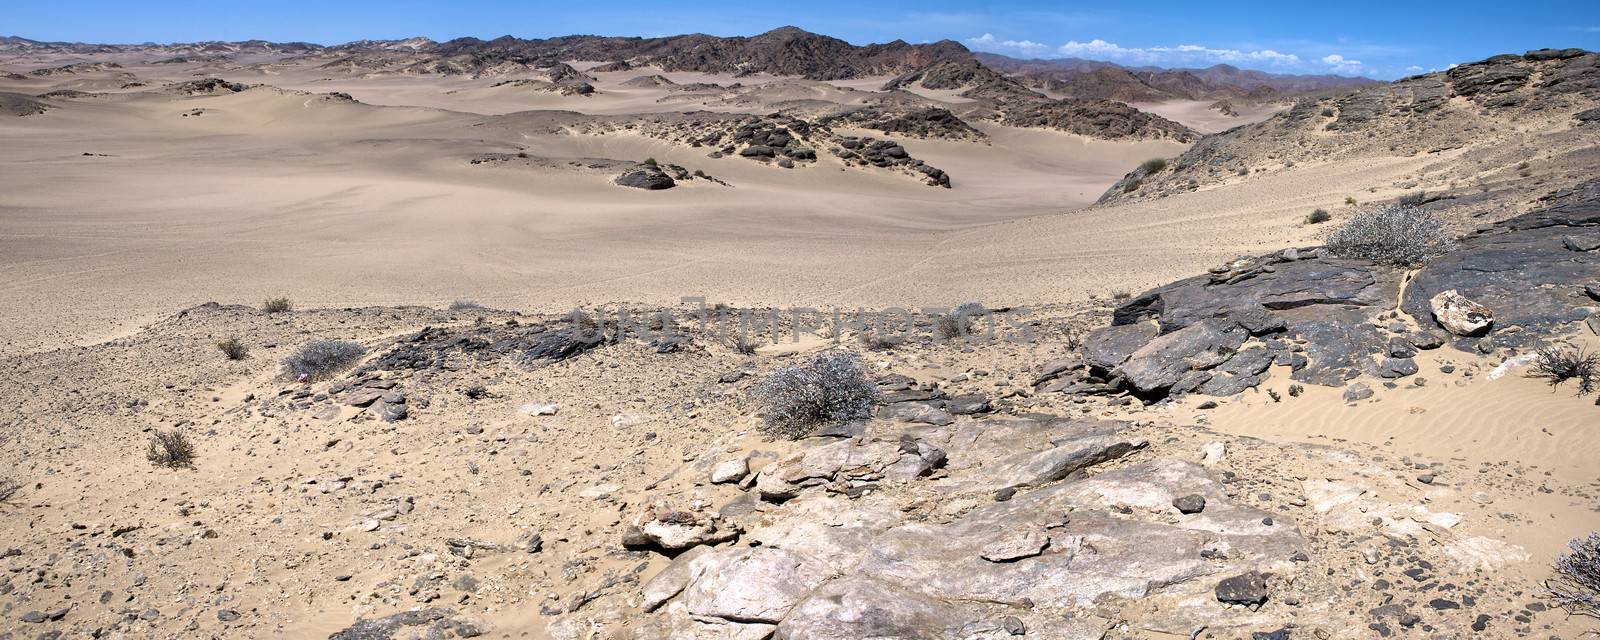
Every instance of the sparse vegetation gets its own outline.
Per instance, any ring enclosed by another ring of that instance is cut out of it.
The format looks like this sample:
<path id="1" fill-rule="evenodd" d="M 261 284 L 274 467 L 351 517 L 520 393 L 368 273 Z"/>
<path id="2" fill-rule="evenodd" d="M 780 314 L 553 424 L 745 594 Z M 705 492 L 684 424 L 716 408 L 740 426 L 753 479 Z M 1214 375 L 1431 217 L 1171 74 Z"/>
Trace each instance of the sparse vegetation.
<path id="1" fill-rule="evenodd" d="M 456 300 L 451 302 L 448 308 L 449 310 L 454 311 L 471 310 L 482 309 L 483 307 L 480 303 L 470 300 Z"/>
<path id="2" fill-rule="evenodd" d="M 1306 219 L 1306 224 L 1319 224 L 1331 220 L 1331 216 L 1327 210 L 1319 208 L 1311 212 Z"/>
<path id="3" fill-rule="evenodd" d="M 1112 299 L 1118 301 L 1123 301 L 1131 299 L 1134 295 L 1132 291 L 1128 290 L 1119 290 L 1112 292 Z"/>
<path id="4" fill-rule="evenodd" d="M 863 330 L 857 334 L 857 342 L 865 349 L 873 351 L 883 351 L 893 349 L 904 343 L 903 337 L 882 334 L 868 330 Z"/>
<path id="5" fill-rule="evenodd" d="M 745 355 L 751 355 L 755 354 L 758 347 L 758 343 L 742 332 L 737 332 L 729 337 L 729 345 L 735 352 Z"/>
<path id="6" fill-rule="evenodd" d="M 1583 615 L 1600 618 L 1600 533 L 1592 533 L 1585 538 L 1575 539 L 1569 542 L 1570 553 L 1558 557 L 1553 567 L 1555 575 L 1545 583 L 1547 593 L 1556 604 L 1572 614 Z"/>
<path id="7" fill-rule="evenodd" d="M 1364 259 L 1387 265 L 1406 267 L 1420 265 L 1453 249 L 1455 244 L 1441 222 L 1430 212 L 1413 207 L 1403 206 L 1388 206 L 1357 214 L 1336 230 L 1327 241 L 1328 249 L 1337 257 Z"/>
<path id="8" fill-rule="evenodd" d="M 1334 117 L 1335 111 L 1331 108 L 1323 108 L 1321 111 L 1321 117 Z"/>
<path id="9" fill-rule="evenodd" d="M 1352 196 L 1347 196 L 1344 201 L 1345 205 L 1350 206 L 1356 206 L 1358 203 L 1357 199 Z"/>
<path id="10" fill-rule="evenodd" d="M 708 177 L 706 173 L 701 169 L 696 169 L 692 174 L 694 177 L 703 179 Z"/>
<path id="11" fill-rule="evenodd" d="M 262 306 L 263 311 L 270 313 L 281 313 L 291 311 L 293 306 L 290 300 L 286 297 L 270 298 L 264 302 Z"/>
<path id="12" fill-rule="evenodd" d="M 221 341 L 216 344 L 217 348 L 230 360 L 243 360 L 248 356 L 249 348 L 236 336 L 231 336 L 225 340 Z"/>
<path id="13" fill-rule="evenodd" d="M 1397 200 L 1397 204 L 1402 207 L 1419 207 L 1426 203 L 1427 199 L 1426 192 L 1421 190 L 1409 193 L 1402 196 Z"/>
<path id="14" fill-rule="evenodd" d="M 658 162 L 652 157 L 647 157 L 643 162 L 644 165 L 651 166 L 653 167 L 658 165 Z"/>
<path id="15" fill-rule="evenodd" d="M 1587 353 L 1581 348 L 1573 348 L 1554 346 L 1541 349 L 1537 352 L 1535 360 L 1527 376 L 1546 380 L 1553 388 L 1571 380 L 1577 380 L 1577 391 L 1580 396 L 1590 394 L 1600 387 L 1600 355 Z"/>
<path id="16" fill-rule="evenodd" d="M 11 478 L 0 478 L 0 503 L 10 503 L 20 491 L 22 487 L 21 483 Z"/>
<path id="17" fill-rule="evenodd" d="M 1137 190 L 1142 184 L 1140 180 L 1135 179 L 1133 180 L 1129 180 L 1124 186 L 1124 193 L 1130 193 Z"/>
<path id="18" fill-rule="evenodd" d="M 1151 174 L 1162 171 L 1167 165 L 1167 160 L 1163 158 L 1153 158 L 1145 161 L 1140 165 L 1140 169 L 1147 174 Z"/>
<path id="19" fill-rule="evenodd" d="M 171 468 L 192 467 L 195 456 L 195 452 L 192 444 L 184 433 L 177 430 L 171 431 L 158 431 L 153 434 L 147 450 L 147 459 L 154 465 Z"/>
<path id="20" fill-rule="evenodd" d="M 936 326 L 939 337 L 945 340 L 955 339 L 972 333 L 973 318 L 981 316 L 988 312 L 981 303 L 969 302 L 960 305 L 949 313 L 940 317 Z"/>
<path id="21" fill-rule="evenodd" d="M 769 436 L 791 440 L 803 437 L 819 426 L 870 417 L 877 398 L 876 385 L 867 377 L 861 358 L 847 351 L 821 354 L 804 365 L 777 369 L 751 392 L 765 410 L 763 430 Z"/>
<path id="22" fill-rule="evenodd" d="M 338 340 L 316 340 L 303 345 L 286 359 L 284 363 L 286 373 L 295 379 L 316 380 L 325 378 L 356 363 L 365 353 L 365 348 L 358 343 Z"/>

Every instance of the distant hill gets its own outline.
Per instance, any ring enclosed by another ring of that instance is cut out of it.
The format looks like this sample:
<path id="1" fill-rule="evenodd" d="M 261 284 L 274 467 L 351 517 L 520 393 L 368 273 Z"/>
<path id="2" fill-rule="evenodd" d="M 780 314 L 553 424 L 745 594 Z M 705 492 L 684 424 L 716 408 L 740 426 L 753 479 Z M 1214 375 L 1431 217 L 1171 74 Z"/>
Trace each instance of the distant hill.
<path id="1" fill-rule="evenodd" d="M 1277 74 L 1220 64 L 1205 68 L 1130 67 L 1108 62 L 1072 58 L 1054 59 L 1018 59 L 998 54 L 979 52 L 973 55 L 985 65 L 1030 87 L 1075 97 L 1134 101 L 1246 99 L 1267 100 L 1381 83 L 1369 78 L 1332 75 L 1309 75 Z"/>

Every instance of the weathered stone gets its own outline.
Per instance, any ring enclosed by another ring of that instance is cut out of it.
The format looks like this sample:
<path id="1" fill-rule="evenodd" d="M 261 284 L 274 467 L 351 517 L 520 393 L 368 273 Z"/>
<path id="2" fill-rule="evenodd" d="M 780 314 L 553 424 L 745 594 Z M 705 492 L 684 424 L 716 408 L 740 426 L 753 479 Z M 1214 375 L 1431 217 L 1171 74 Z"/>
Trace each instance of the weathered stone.
<path id="1" fill-rule="evenodd" d="M 1570 251 L 1585 252 L 1593 251 L 1600 248 L 1600 232 L 1595 234 L 1577 235 L 1568 235 L 1563 237 L 1563 246 Z"/>
<path id="2" fill-rule="evenodd" d="M 1228 321 L 1206 320 L 1155 338 L 1132 354 L 1128 360 L 1113 370 L 1137 390 L 1147 393 L 1168 390 L 1191 371 L 1208 369 L 1225 362 L 1233 356 L 1249 334 L 1241 327 Z"/>
<path id="3" fill-rule="evenodd" d="M 690 565 L 697 559 L 711 552 L 712 547 L 704 546 L 695 546 L 679 555 L 665 568 L 643 584 L 641 608 L 649 612 L 682 592 L 689 582 L 691 575 Z"/>
<path id="4" fill-rule="evenodd" d="M 744 478 L 749 472 L 748 457 L 742 456 L 737 458 L 727 460 L 717 464 L 710 470 L 709 479 L 713 484 L 723 484 L 736 482 Z"/>
<path id="5" fill-rule="evenodd" d="M 1374 391 L 1364 383 L 1357 383 L 1349 386 L 1343 393 L 1343 398 L 1345 402 L 1353 402 L 1367 399 L 1374 395 Z"/>
<path id="6" fill-rule="evenodd" d="M 828 582 L 801 601 L 777 628 L 777 638 L 798 640 L 857 640 L 863 638 L 947 638 L 971 637 L 960 633 L 963 626 L 981 614 L 967 606 L 934 599 L 912 590 L 894 586 L 863 576 L 850 576 Z"/>
<path id="7" fill-rule="evenodd" d="M 1215 596 L 1218 601 L 1227 604 L 1234 604 L 1257 605 L 1264 604 L 1268 598 L 1266 579 L 1261 573 L 1252 571 L 1247 573 L 1227 578 L 1219 582 L 1215 589 Z"/>
<path id="8" fill-rule="evenodd" d="M 983 559 L 993 562 L 1008 562 L 1039 555 L 1050 543 L 1049 538 L 1036 530 L 1007 531 L 998 538 L 981 549 L 979 554 Z"/>
<path id="9" fill-rule="evenodd" d="M 1387 358 L 1380 364 L 1378 372 L 1381 377 L 1393 379 L 1400 378 L 1416 374 L 1419 370 L 1415 361 L 1410 358 Z"/>
<path id="10" fill-rule="evenodd" d="M 1154 322 L 1138 322 L 1133 324 L 1112 325 L 1092 331 L 1085 340 L 1082 352 L 1084 363 L 1101 370 L 1110 371 L 1125 362 L 1129 356 L 1158 335 L 1160 330 Z"/>
<path id="11" fill-rule="evenodd" d="M 691 579 L 683 594 L 686 609 L 693 615 L 717 617 L 740 622 L 778 623 L 814 588 L 830 578 L 830 571 L 823 563 L 798 556 L 779 548 L 764 546 L 720 551 L 697 558 L 690 563 Z"/>
<path id="12" fill-rule="evenodd" d="M 1184 514 L 1193 514 L 1202 512 L 1205 509 L 1206 501 L 1204 496 L 1197 494 L 1190 494 L 1174 499 L 1171 505 Z"/>
<path id="13" fill-rule="evenodd" d="M 934 425 L 947 425 L 954 422 L 954 417 L 938 404 L 930 402 L 912 401 L 885 405 L 879 412 L 881 417 L 900 421 Z"/>
<path id="14" fill-rule="evenodd" d="M 1478 335 L 1486 331 L 1494 321 L 1493 312 L 1481 305 L 1468 299 L 1453 289 L 1439 293 L 1430 299 L 1430 306 L 1434 318 L 1442 327 L 1459 336 L 1469 336 Z"/>

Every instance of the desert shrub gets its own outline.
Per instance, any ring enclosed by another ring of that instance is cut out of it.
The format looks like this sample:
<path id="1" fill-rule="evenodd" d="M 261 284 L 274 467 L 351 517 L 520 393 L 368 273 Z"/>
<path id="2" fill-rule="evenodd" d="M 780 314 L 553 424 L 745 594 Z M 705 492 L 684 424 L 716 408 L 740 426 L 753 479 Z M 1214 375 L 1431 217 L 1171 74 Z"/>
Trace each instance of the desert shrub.
<path id="1" fill-rule="evenodd" d="M 230 360 L 241 360 L 247 358 L 250 349 L 236 336 L 231 336 L 225 340 L 218 342 L 215 346 Z"/>
<path id="2" fill-rule="evenodd" d="M 1354 206 L 1358 204 L 1357 199 L 1352 196 L 1347 196 L 1343 202 L 1348 206 Z"/>
<path id="3" fill-rule="evenodd" d="M 1414 207 L 1400 206 L 1389 206 L 1360 213 L 1351 218 L 1331 235 L 1327 243 L 1328 249 L 1338 257 L 1363 259 L 1394 266 L 1412 266 L 1422 264 L 1453 249 L 1454 243 L 1440 221 L 1429 212 Z"/>
<path id="4" fill-rule="evenodd" d="M 1163 158 L 1152 158 L 1141 163 L 1140 168 L 1147 174 L 1152 174 L 1161 171 L 1167 167 L 1167 161 Z"/>
<path id="5" fill-rule="evenodd" d="M 355 342 L 336 340 L 317 340 L 304 344 L 284 361 L 285 370 L 292 378 L 311 380 L 321 379 L 329 376 L 356 363 L 365 353 L 365 348 Z"/>
<path id="6" fill-rule="evenodd" d="M 1331 108 L 1323 108 L 1320 114 L 1324 117 L 1332 117 L 1335 115 L 1335 111 Z"/>
<path id="7" fill-rule="evenodd" d="M 708 178 L 707 174 L 701 169 L 697 169 L 693 172 L 693 176 L 697 178 Z"/>
<path id="8" fill-rule="evenodd" d="M 644 159 L 643 164 L 649 166 L 657 166 L 658 162 L 652 157 Z"/>
<path id="9" fill-rule="evenodd" d="M 739 354 L 748 355 L 754 355 L 759 345 L 755 340 L 741 332 L 737 332 L 729 336 L 729 347 Z"/>
<path id="10" fill-rule="evenodd" d="M 287 312 L 292 310 L 292 303 L 288 298 L 284 297 L 270 298 L 264 302 L 262 308 L 266 313 L 278 313 Z"/>
<path id="11" fill-rule="evenodd" d="M 1583 349 L 1552 346 L 1538 350 L 1528 376 L 1545 380 L 1555 387 L 1569 380 L 1577 380 L 1579 395 L 1586 395 L 1600 388 L 1600 355 L 1587 353 Z"/>
<path id="12" fill-rule="evenodd" d="M 1128 290 L 1118 290 L 1111 293 L 1113 300 L 1122 301 L 1131 299 L 1133 296 L 1133 292 Z"/>
<path id="13" fill-rule="evenodd" d="M 1124 186 L 1124 193 L 1130 193 L 1139 189 L 1142 184 L 1140 180 L 1134 179 L 1136 180 L 1129 180 Z"/>
<path id="14" fill-rule="evenodd" d="M 1402 196 L 1397 200 L 1397 204 L 1402 207 L 1419 207 L 1426 203 L 1426 191 L 1418 191 L 1409 193 Z"/>
<path id="15" fill-rule="evenodd" d="M 194 448 L 187 436 L 180 431 L 157 431 L 152 437 L 147 450 L 147 459 L 152 463 L 158 466 L 173 468 L 192 466 L 195 455 Z"/>
<path id="16" fill-rule="evenodd" d="M 470 300 L 456 300 L 451 302 L 448 308 L 449 310 L 454 311 L 471 310 L 482 309 L 483 307 L 480 303 Z"/>
<path id="17" fill-rule="evenodd" d="M 987 309 L 980 303 L 974 302 L 968 302 L 960 305 L 949 313 L 940 317 L 936 325 L 936 329 L 940 338 L 948 340 L 971 334 L 973 327 L 973 319 L 987 313 Z"/>
<path id="18" fill-rule="evenodd" d="M 905 343 L 904 337 L 888 335 L 867 330 L 863 330 L 857 334 L 857 341 L 863 348 L 874 351 L 883 351 L 892 349 Z"/>
<path id="19" fill-rule="evenodd" d="M 1553 567 L 1555 575 L 1545 583 L 1548 594 L 1558 605 L 1572 614 L 1600 617 L 1600 533 L 1592 533 L 1586 538 L 1578 538 L 1569 542 L 1570 553 L 1558 557 Z"/>
<path id="20" fill-rule="evenodd" d="M 1306 224 L 1318 224 L 1329 221 L 1331 217 L 1330 213 L 1324 209 L 1319 208 L 1311 212 L 1306 219 Z"/>
<path id="21" fill-rule="evenodd" d="M 877 398 L 876 385 L 867 377 L 861 358 L 848 352 L 836 352 L 819 355 L 806 364 L 777 369 L 752 391 L 754 398 L 765 410 L 763 431 L 773 437 L 793 440 L 805 436 L 818 426 L 870 417 Z"/>
<path id="22" fill-rule="evenodd" d="M 1242 176 L 1249 175 L 1250 171 L 1248 167 L 1241 167 L 1236 170 L 1237 175 Z"/>
<path id="23" fill-rule="evenodd" d="M 0 478 L 0 503 L 10 503 L 20 491 L 22 487 L 21 483 L 11 478 Z"/>

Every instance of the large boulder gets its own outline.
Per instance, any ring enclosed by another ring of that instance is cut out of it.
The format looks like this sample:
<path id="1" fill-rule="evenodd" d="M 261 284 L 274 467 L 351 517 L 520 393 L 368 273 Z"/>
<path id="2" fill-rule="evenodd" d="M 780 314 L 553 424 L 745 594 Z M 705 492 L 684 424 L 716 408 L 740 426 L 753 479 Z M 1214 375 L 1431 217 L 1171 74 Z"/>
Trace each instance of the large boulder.
<path id="1" fill-rule="evenodd" d="M 1189 325 L 1176 331 L 1155 338 L 1129 356 L 1128 360 L 1115 369 L 1114 373 L 1123 378 L 1137 391 L 1148 394 L 1168 390 L 1194 372 L 1212 368 L 1229 360 L 1249 336 L 1243 327 L 1231 321 L 1212 318 Z"/>
<path id="2" fill-rule="evenodd" d="M 615 179 L 615 183 L 621 186 L 650 190 L 661 190 L 673 188 L 676 184 L 675 180 L 659 167 L 650 165 L 642 165 L 625 172 Z"/>

